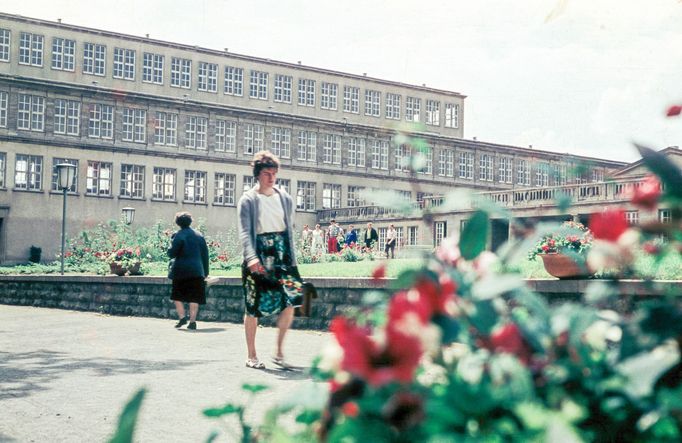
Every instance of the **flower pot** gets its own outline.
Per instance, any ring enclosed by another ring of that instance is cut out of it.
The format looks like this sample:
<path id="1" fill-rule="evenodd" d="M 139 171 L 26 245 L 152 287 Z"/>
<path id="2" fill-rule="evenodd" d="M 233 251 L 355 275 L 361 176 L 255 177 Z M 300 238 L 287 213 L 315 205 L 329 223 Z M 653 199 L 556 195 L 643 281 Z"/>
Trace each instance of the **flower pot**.
<path id="1" fill-rule="evenodd" d="M 110 269 L 111 273 L 116 275 L 121 276 L 125 275 L 127 271 L 127 268 L 122 265 L 122 263 L 118 262 L 111 262 L 110 265 Z"/>
<path id="2" fill-rule="evenodd" d="M 139 261 L 134 263 L 128 267 L 128 271 L 129 275 L 143 275 L 143 274 L 140 269 L 141 265 L 141 261 L 140 263 Z"/>
<path id="3" fill-rule="evenodd" d="M 543 261 L 544 267 L 549 274 L 560 279 L 575 278 L 586 278 L 594 274 L 594 271 L 589 269 L 584 259 L 578 258 L 578 260 L 572 256 L 559 253 L 550 253 L 546 254 L 539 254 Z"/>

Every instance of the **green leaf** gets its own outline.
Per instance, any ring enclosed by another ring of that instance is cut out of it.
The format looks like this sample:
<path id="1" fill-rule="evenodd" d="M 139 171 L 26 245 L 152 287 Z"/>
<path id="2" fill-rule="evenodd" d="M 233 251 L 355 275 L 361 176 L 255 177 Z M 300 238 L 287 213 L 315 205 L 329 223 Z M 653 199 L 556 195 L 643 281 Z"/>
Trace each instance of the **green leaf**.
<path id="1" fill-rule="evenodd" d="M 682 172 L 678 167 L 662 154 L 654 150 L 634 143 L 642 158 L 643 163 L 655 174 L 656 174 L 665 185 L 665 193 L 678 198 L 682 198 Z"/>
<path id="2" fill-rule="evenodd" d="M 242 390 L 247 391 L 252 393 L 256 393 L 269 389 L 269 386 L 260 384 L 243 384 L 242 386 Z"/>
<path id="3" fill-rule="evenodd" d="M 473 299 L 483 300 L 495 298 L 502 294 L 526 287 L 525 281 L 518 275 L 512 274 L 503 274 L 486 277 L 475 283 L 472 288 L 472 295 Z"/>
<path id="4" fill-rule="evenodd" d="M 206 438 L 206 443 L 212 443 L 218 438 L 220 434 L 219 432 L 214 430 L 214 432 L 213 430 L 207 439 Z"/>
<path id="5" fill-rule="evenodd" d="M 305 410 L 299 414 L 296 418 L 296 422 L 304 424 L 309 425 L 320 419 L 320 411 L 309 410 Z"/>
<path id="6" fill-rule="evenodd" d="M 463 230 L 461 236 L 459 243 L 460 251 L 463 258 L 467 260 L 471 260 L 477 257 L 486 247 L 490 225 L 487 213 L 482 211 L 476 211 L 468 221 Z"/>
<path id="7" fill-rule="evenodd" d="M 215 418 L 225 415 L 233 414 L 237 413 L 237 414 L 242 412 L 244 408 L 241 406 L 230 404 L 229 403 L 224 406 L 220 408 L 214 408 L 204 409 L 203 414 L 207 417 Z"/>
<path id="8" fill-rule="evenodd" d="M 573 202 L 572 197 L 568 194 L 563 192 L 559 192 L 556 196 L 555 201 L 558 211 L 562 213 L 566 212 L 571 206 Z"/>
<path id="9" fill-rule="evenodd" d="M 482 334 L 489 335 L 496 324 L 498 319 L 498 315 L 496 309 L 495 309 L 491 300 L 481 300 L 473 303 L 473 312 L 469 313 L 469 319 L 472 325 Z"/>
<path id="10" fill-rule="evenodd" d="M 133 441 L 133 435 L 138 416 L 139 410 L 146 391 L 143 387 L 135 393 L 125 406 L 120 416 L 118 425 L 115 435 L 108 441 L 111 443 L 128 443 Z"/>

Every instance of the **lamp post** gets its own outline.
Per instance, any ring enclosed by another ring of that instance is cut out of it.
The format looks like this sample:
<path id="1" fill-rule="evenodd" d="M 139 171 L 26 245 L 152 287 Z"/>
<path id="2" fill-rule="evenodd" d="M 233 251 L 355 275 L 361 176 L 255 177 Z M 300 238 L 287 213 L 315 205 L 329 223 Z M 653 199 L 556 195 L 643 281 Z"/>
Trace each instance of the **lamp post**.
<path id="1" fill-rule="evenodd" d="M 68 163 L 61 163 L 56 165 L 57 171 L 57 181 L 58 187 L 63 193 L 62 229 L 61 232 L 61 275 L 65 274 L 64 273 L 65 236 L 66 221 L 66 199 L 67 193 L 73 184 L 76 172 L 76 166 Z"/>
<path id="2" fill-rule="evenodd" d="M 125 207 L 123 208 L 122 209 L 123 220 L 127 225 L 131 225 L 134 220 L 135 210 L 135 208 L 129 207 Z"/>

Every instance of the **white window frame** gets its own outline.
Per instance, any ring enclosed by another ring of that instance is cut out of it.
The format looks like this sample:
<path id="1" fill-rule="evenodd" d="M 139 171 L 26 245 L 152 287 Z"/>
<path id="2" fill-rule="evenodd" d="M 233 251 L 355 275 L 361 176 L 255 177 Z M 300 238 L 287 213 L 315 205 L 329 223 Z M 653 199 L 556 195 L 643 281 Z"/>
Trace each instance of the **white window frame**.
<path id="1" fill-rule="evenodd" d="M 17 129 L 38 132 L 43 132 L 45 127 L 45 99 L 44 97 L 20 93 L 19 96 L 17 114 Z"/>
<path id="2" fill-rule="evenodd" d="M 479 157 L 479 181 L 486 181 L 490 182 L 494 181 L 494 155 L 489 153 L 481 153 Z"/>
<path id="3" fill-rule="evenodd" d="M 315 95 L 316 81 L 311 79 L 298 78 L 298 105 L 302 106 L 315 107 Z"/>
<path id="4" fill-rule="evenodd" d="M 164 56 L 160 54 L 145 52 L 143 54 L 143 63 L 142 82 L 163 85 Z"/>
<path id="5" fill-rule="evenodd" d="M 420 122 L 421 106 L 421 98 L 407 96 L 406 99 L 405 117 L 406 121 L 413 122 Z"/>
<path id="6" fill-rule="evenodd" d="M 445 103 L 445 127 L 452 128 L 459 128 L 459 104 L 453 103 Z"/>
<path id="7" fill-rule="evenodd" d="M 348 137 L 348 158 L 347 162 L 348 166 L 362 167 L 366 167 L 366 141 L 364 138 L 352 137 Z"/>
<path id="8" fill-rule="evenodd" d="M 249 98 L 253 99 L 264 100 L 268 100 L 268 80 L 269 74 L 263 71 L 251 70 L 250 73 L 250 77 Z"/>
<path id="9" fill-rule="evenodd" d="M 438 175 L 446 177 L 454 177 L 454 164 L 455 152 L 451 149 L 442 149 L 439 153 Z"/>
<path id="10" fill-rule="evenodd" d="M 203 62 L 199 62 L 199 68 L 197 85 L 197 89 L 200 91 L 215 93 L 217 93 L 217 85 L 218 65 L 213 63 Z"/>
<path id="11" fill-rule="evenodd" d="M 322 202 L 322 209 L 333 209 L 341 207 L 341 185 L 337 184 L 323 183 Z"/>
<path id="12" fill-rule="evenodd" d="M 75 60 L 76 44 L 75 40 L 66 39 L 57 37 L 53 37 L 52 50 L 52 58 L 51 69 L 75 72 Z"/>
<path id="13" fill-rule="evenodd" d="M 296 206 L 296 210 L 301 211 L 312 212 L 316 210 L 315 204 L 316 182 L 308 181 L 298 181 L 297 183 Z"/>
<path id="14" fill-rule="evenodd" d="M 236 175 L 222 172 L 216 172 L 214 175 L 214 195 L 213 204 L 219 206 L 235 206 L 236 188 Z"/>
<path id="15" fill-rule="evenodd" d="M 145 167 L 144 165 L 125 164 L 121 164 L 120 184 L 119 195 L 121 197 L 135 199 L 144 199 L 144 189 Z"/>
<path id="16" fill-rule="evenodd" d="M 95 161 L 87 161 L 86 184 L 86 195 L 102 197 L 108 197 L 112 196 L 112 185 L 113 163 L 109 162 Z"/>
<path id="17" fill-rule="evenodd" d="M 11 31 L 7 29 L 0 28 L 0 62 L 10 62 L 11 44 Z"/>
<path id="18" fill-rule="evenodd" d="M 387 92 L 386 95 L 386 108 L 385 115 L 387 119 L 401 120 L 400 119 L 401 99 L 401 95 Z"/>
<path id="19" fill-rule="evenodd" d="M 347 207 L 353 207 L 366 206 L 366 202 L 361 198 L 361 194 L 364 192 L 365 188 L 364 186 L 350 186 L 350 184 L 347 188 Z"/>
<path id="20" fill-rule="evenodd" d="M 338 85 L 334 83 L 321 82 L 320 107 L 321 109 L 332 110 L 337 110 L 337 103 Z"/>
<path id="21" fill-rule="evenodd" d="M 159 201 L 176 201 L 176 174 L 177 172 L 175 168 L 155 167 L 153 169 L 152 196 L 152 200 Z"/>
<path id="22" fill-rule="evenodd" d="M 92 138 L 109 139 L 109 140 L 113 139 L 114 115 L 114 107 L 110 105 L 94 103 L 90 105 L 88 129 L 88 137 Z"/>
<path id="23" fill-rule="evenodd" d="M 54 103 L 54 127 L 53 132 L 57 134 L 75 136 L 79 136 L 80 132 L 80 117 L 81 103 L 76 101 L 61 99 L 56 99 Z"/>
<path id="24" fill-rule="evenodd" d="M 474 152 L 468 151 L 458 151 L 458 178 L 463 179 L 469 180 L 473 180 L 474 156 Z"/>
<path id="25" fill-rule="evenodd" d="M 312 131 L 308 131 L 300 130 L 298 136 L 297 159 L 302 161 L 315 162 L 317 161 L 317 133 Z"/>
<path id="26" fill-rule="evenodd" d="M 106 76 L 106 46 L 104 45 L 86 42 L 84 43 L 83 56 L 83 73 L 98 76 Z"/>
<path id="27" fill-rule="evenodd" d="M 138 108 L 122 108 L 122 141 L 125 141 L 137 143 L 146 143 L 146 110 Z"/>
<path id="28" fill-rule="evenodd" d="M 344 86 L 344 112 L 356 114 L 359 114 L 359 104 L 360 88 L 351 86 Z"/>
<path id="29" fill-rule="evenodd" d="M 19 59 L 19 64 L 38 67 L 43 67 L 44 36 L 42 35 L 25 32 L 20 32 Z"/>
<path id="30" fill-rule="evenodd" d="M 380 117 L 381 101 L 381 93 L 380 91 L 365 89 L 365 116 Z"/>
<path id="31" fill-rule="evenodd" d="M 530 164 L 528 160 L 524 159 L 517 159 L 516 164 L 516 184 L 524 186 L 530 186 L 530 170 L 529 166 Z"/>
<path id="32" fill-rule="evenodd" d="M 426 119 L 425 124 L 432 126 L 440 126 L 440 102 L 436 100 L 426 100 Z"/>
<path id="33" fill-rule="evenodd" d="M 154 145 L 173 146 L 177 146 L 177 137 L 178 115 L 173 113 L 157 111 L 155 114 Z"/>
<path id="34" fill-rule="evenodd" d="M 171 57 L 171 67 L 170 86 L 176 88 L 187 89 L 191 89 L 191 80 L 192 60 L 178 57 Z"/>
<path id="35" fill-rule="evenodd" d="M 273 154 L 280 158 L 291 158 L 291 131 L 289 128 L 277 127 L 272 127 L 271 132 L 271 150 Z"/>
<path id="36" fill-rule="evenodd" d="M 135 68 L 136 50 L 131 49 L 116 47 L 114 48 L 113 69 L 113 78 L 126 80 L 127 81 L 135 81 Z"/>
<path id="37" fill-rule="evenodd" d="M 8 123 L 8 116 L 9 108 L 8 110 L 9 100 L 9 96 L 8 92 L 0 91 L 0 127 L 6 128 Z"/>
<path id="38" fill-rule="evenodd" d="M 207 172 L 196 170 L 185 170 L 184 193 L 183 203 L 206 204 L 206 190 Z"/>
<path id="39" fill-rule="evenodd" d="M 290 104 L 292 99 L 292 91 L 293 77 L 291 76 L 279 74 L 275 74 L 274 94 L 273 98 L 275 102 L 288 103 Z"/>
<path id="40" fill-rule="evenodd" d="M 207 150 L 208 119 L 206 117 L 194 116 L 188 116 L 186 121 L 185 130 L 185 148 L 200 150 Z"/>
<path id="41" fill-rule="evenodd" d="M 224 84 L 223 93 L 226 95 L 243 96 L 243 68 L 234 67 L 230 66 L 224 66 Z"/>
<path id="42" fill-rule="evenodd" d="M 38 156 L 23 154 L 16 154 L 15 159 L 15 174 L 14 179 L 15 189 L 31 191 L 42 191 L 42 180 L 43 160 L 43 156 Z M 19 165 L 22 161 L 24 163 L 25 169 Z M 23 179 L 19 178 L 23 175 Z"/>
<path id="43" fill-rule="evenodd" d="M 499 160 L 499 168 L 498 179 L 499 183 L 513 184 L 513 157 L 505 156 L 501 156 Z"/>

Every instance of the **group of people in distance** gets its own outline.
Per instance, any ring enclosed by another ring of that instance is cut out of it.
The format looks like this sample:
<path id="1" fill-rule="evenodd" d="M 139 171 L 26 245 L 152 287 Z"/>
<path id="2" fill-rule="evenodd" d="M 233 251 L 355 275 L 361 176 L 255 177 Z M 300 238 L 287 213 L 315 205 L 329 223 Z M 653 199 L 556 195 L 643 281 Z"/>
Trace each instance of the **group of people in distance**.
<path id="1" fill-rule="evenodd" d="M 345 232 L 336 220 L 332 219 L 327 230 L 323 230 L 320 224 L 316 224 L 314 229 L 311 230 L 307 224 L 304 225 L 301 235 L 304 248 L 309 248 L 312 255 L 318 255 L 325 251 L 330 254 L 339 252 L 346 247 L 354 247 L 359 244 L 364 251 L 372 251 L 379 238 L 377 231 L 373 226 L 371 222 L 367 223 L 366 228 L 359 234 L 352 223 Z M 386 232 L 386 240 L 384 250 L 387 258 L 395 258 L 395 250 L 397 239 L 397 232 L 393 224 L 390 224 Z"/>

